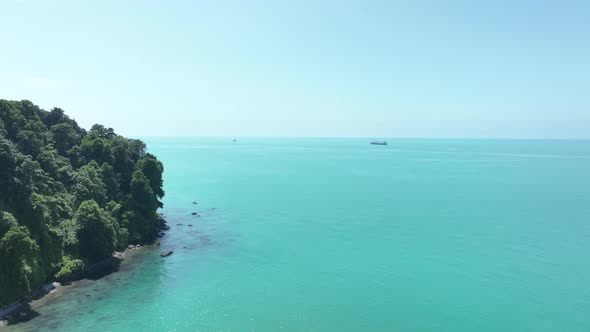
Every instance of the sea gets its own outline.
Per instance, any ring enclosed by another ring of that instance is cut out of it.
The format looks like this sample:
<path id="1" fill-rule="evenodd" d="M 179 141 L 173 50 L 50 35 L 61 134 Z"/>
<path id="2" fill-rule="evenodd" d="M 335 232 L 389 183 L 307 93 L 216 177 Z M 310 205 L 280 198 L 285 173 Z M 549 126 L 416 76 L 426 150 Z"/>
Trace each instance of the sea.
<path id="1" fill-rule="evenodd" d="M 1 328 L 7 331 L 448 331 L 460 332 L 487 331 L 590 331 L 590 141 L 546 140 L 387 139 L 388 146 L 369 145 L 370 138 L 236 138 L 217 137 L 213 138 L 144 138 L 150 151 L 164 163 L 164 214 L 171 228 L 161 240 L 161 245 L 136 250 L 127 255 L 119 271 L 98 280 L 83 280 L 47 296 L 33 307 L 36 317 L 24 323 Z M 170 257 L 159 257 L 162 250 L 174 250 Z"/>

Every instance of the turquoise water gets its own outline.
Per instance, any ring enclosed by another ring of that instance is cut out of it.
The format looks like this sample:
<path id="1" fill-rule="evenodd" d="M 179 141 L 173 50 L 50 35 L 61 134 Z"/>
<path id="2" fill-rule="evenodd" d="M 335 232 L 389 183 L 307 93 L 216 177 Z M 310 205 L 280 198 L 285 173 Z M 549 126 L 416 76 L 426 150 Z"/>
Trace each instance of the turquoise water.
<path id="1" fill-rule="evenodd" d="M 484 331 L 590 331 L 590 141 L 412 140 L 389 140 L 389 146 L 369 146 L 366 139 L 272 139 L 244 138 L 235 143 L 225 138 L 147 138 L 149 149 L 165 163 L 165 213 L 172 229 L 162 240 L 162 247 L 175 250 L 173 255 L 162 260 L 158 248 L 149 248 L 126 259 L 121 271 L 98 281 L 86 281 L 46 299 L 47 304 L 36 307 L 39 317 L 6 330 L 121 331 Z M 201 217 L 189 215 L 197 210 Z"/>

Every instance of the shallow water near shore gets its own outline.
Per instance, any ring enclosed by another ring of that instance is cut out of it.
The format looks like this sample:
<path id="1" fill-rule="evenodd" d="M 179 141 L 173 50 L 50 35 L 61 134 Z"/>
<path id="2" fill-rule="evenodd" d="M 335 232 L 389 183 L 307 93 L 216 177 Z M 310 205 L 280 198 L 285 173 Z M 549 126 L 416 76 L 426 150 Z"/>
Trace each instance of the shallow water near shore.
<path id="1" fill-rule="evenodd" d="M 85 280 L 49 296 L 33 309 L 40 315 L 27 322 L 0 329 L 10 331 L 479 331 L 590 331 L 590 265 L 587 260 L 590 243 L 590 141 L 452 140 L 388 140 L 389 146 L 371 146 L 368 139 L 321 139 L 243 138 L 234 143 L 228 138 L 147 138 L 148 148 L 165 163 L 165 214 L 171 228 L 158 247 L 145 248 L 126 256 L 119 272 L 95 281 Z M 159 254 L 164 249 L 174 250 L 174 254 L 163 259 Z"/>

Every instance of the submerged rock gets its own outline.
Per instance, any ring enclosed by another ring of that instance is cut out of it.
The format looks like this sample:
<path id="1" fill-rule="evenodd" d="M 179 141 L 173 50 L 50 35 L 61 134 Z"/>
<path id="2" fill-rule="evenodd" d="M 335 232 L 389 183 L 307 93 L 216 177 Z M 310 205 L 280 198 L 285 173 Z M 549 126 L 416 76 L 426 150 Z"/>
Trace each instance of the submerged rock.
<path id="1" fill-rule="evenodd" d="M 199 236 L 200 242 L 202 246 L 206 246 L 211 244 L 212 242 L 210 237 L 206 235 L 202 235 L 204 236 Z"/>
<path id="2" fill-rule="evenodd" d="M 194 226 L 192 224 L 188 224 L 189 228 L 190 227 Z"/>

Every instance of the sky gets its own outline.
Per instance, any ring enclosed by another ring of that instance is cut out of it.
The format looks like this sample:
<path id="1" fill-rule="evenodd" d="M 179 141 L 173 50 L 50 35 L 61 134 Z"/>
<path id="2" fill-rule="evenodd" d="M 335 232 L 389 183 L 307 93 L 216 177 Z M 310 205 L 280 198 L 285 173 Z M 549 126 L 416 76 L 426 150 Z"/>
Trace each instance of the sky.
<path id="1" fill-rule="evenodd" d="M 500 138 L 590 138 L 590 1 L 503 1 L 349 1 L 345 0 L 249 1 L 124 1 L 0 0 L 0 98 L 31 101 L 47 110 L 59 106 L 86 128 L 97 122 L 129 136 L 233 136 Z"/>

